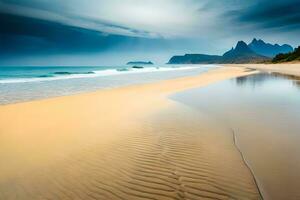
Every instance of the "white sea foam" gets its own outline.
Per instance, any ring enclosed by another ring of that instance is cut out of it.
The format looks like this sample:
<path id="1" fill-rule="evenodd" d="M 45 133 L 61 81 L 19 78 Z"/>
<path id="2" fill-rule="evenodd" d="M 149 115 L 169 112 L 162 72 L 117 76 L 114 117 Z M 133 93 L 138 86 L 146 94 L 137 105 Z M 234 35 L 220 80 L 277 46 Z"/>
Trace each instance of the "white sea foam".
<path id="1" fill-rule="evenodd" d="M 123 70 L 111 69 L 93 71 L 93 73 L 81 73 L 83 74 L 78 73 L 74 74 L 56 75 L 52 77 L 42 77 L 22 78 L 18 78 L 4 79 L 0 80 L 0 84 L 19 83 L 38 82 L 47 81 L 64 80 L 69 79 L 90 78 L 109 76 L 122 75 L 140 73 L 160 72 L 173 71 L 186 70 L 190 70 L 199 68 L 208 67 L 205 65 L 201 65 L 203 66 L 191 66 L 169 67 L 147 67 L 138 69 L 134 68 L 125 68 L 128 70 L 121 71 Z M 212 66 L 215 67 L 217 66 Z"/>

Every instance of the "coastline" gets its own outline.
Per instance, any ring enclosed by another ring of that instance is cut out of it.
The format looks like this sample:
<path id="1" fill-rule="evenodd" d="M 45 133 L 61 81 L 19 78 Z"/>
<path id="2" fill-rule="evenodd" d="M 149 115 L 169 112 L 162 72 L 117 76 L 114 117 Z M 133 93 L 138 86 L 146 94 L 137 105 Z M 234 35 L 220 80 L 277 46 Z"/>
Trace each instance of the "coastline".
<path id="1" fill-rule="evenodd" d="M 167 0 L 163 1 L 135 0 L 54 1 L 40 0 L 0 0 L 0 15 L 1 21 L 0 36 L 0 200 L 300 200 L 300 0 L 272 1 L 225 1 Z"/>
<path id="2" fill-rule="evenodd" d="M 0 95 L 0 105 L 11 104 L 21 102 L 26 102 L 34 100 L 51 98 L 56 97 L 93 92 L 105 89 L 109 89 L 141 84 L 145 84 L 165 80 L 169 80 L 184 77 L 193 76 L 204 72 L 216 66 L 210 66 L 198 65 L 196 66 L 180 66 L 176 67 L 168 66 L 159 66 L 148 67 L 141 69 L 133 69 L 130 67 L 125 68 L 121 67 L 78 67 L 74 66 L 64 67 L 8 67 L 0 68 L 0 90 L 2 95 Z M 22 74 L 25 69 L 26 73 Z"/>
<path id="3" fill-rule="evenodd" d="M 138 199 L 138 197 L 176 199 L 185 197 L 228 198 L 242 198 L 261 199 L 250 171 L 244 163 L 232 140 L 232 133 L 224 129 L 204 116 L 200 116 L 168 99 L 167 96 L 176 92 L 197 87 L 201 87 L 218 81 L 258 73 L 244 68 L 230 67 L 225 67 L 211 70 L 198 76 L 181 78 L 148 84 L 131 86 L 89 93 L 0 106 L 0 115 L 1 145 L 0 185 L 2 197 L 8 199 L 13 195 L 25 196 L 30 199 L 39 195 L 50 198 L 55 196 L 56 192 L 66 198 L 84 197 L 85 199 L 101 197 L 116 199 L 123 197 L 133 199 Z"/>
<path id="4" fill-rule="evenodd" d="M 298 120 L 299 116 L 297 111 L 299 107 L 299 80 L 300 64 L 290 64 L 289 64 L 253 65 L 248 64 L 230 65 L 225 66 L 234 66 L 249 69 L 259 70 L 263 73 L 247 77 L 243 77 L 234 81 L 226 81 L 209 86 L 204 88 L 185 91 L 177 95 L 176 100 L 206 113 L 214 118 L 218 118 L 220 123 L 223 122 L 236 131 L 237 141 L 242 152 L 251 169 L 256 178 L 264 199 L 280 199 L 297 198 L 299 195 L 298 189 L 299 185 L 297 174 L 300 162 L 295 153 L 299 151 L 298 145 L 299 139 L 298 135 L 299 129 Z M 223 101 L 210 101 L 206 99 L 223 99 Z"/>
<path id="5" fill-rule="evenodd" d="M 297 63 L 287 63 L 269 64 L 241 64 L 223 65 L 226 66 L 231 66 L 244 67 L 252 69 L 259 70 L 263 72 L 270 72 L 279 73 L 287 75 L 296 76 L 300 76 L 300 64 L 299 62 Z"/>

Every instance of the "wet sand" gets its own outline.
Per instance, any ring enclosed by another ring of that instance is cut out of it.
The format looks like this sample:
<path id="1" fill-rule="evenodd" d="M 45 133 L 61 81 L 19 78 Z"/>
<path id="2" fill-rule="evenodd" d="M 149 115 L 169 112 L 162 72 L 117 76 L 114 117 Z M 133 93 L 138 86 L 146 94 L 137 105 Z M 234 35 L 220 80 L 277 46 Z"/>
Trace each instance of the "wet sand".
<path id="1" fill-rule="evenodd" d="M 90 93 L 8 105 L 0 107 L 0 199 L 144 199 L 260 199 L 260 195 L 252 174 L 234 143 L 234 138 L 231 131 L 221 126 L 217 122 L 186 107 L 169 100 L 167 96 L 176 92 L 191 88 L 200 87 L 220 80 L 257 73 L 241 68 L 227 67 L 213 70 L 198 76 L 177 79 L 148 84 L 101 91 Z"/>
<path id="2" fill-rule="evenodd" d="M 266 200 L 296 199 L 300 199 L 300 194 L 299 190 L 300 184 L 300 178 L 299 174 L 300 164 L 299 154 L 300 150 L 299 145 L 300 140 L 299 135 L 299 115 L 294 113 L 299 113 L 297 104 L 292 101 L 295 97 L 290 93 L 284 96 L 284 92 L 283 90 L 281 99 L 273 100 L 280 102 L 274 109 L 271 105 L 265 107 L 270 110 L 260 111 L 263 117 L 268 113 L 269 115 L 264 119 L 258 116 L 256 121 L 250 120 L 242 121 L 241 119 L 235 118 L 235 126 L 239 127 L 240 136 L 239 139 L 244 154 L 250 161 L 255 173 L 262 184 L 261 189 Z M 241 66 L 274 74 L 274 76 L 281 76 L 287 79 L 290 79 L 293 84 L 299 87 L 300 73 L 300 62 L 296 63 L 268 64 L 243 65 Z M 289 105 L 284 104 L 290 99 Z M 279 92 L 281 88 L 275 86 Z M 292 111 L 288 111 L 288 107 L 291 107 Z M 255 109 L 253 107 L 252 113 Z"/>

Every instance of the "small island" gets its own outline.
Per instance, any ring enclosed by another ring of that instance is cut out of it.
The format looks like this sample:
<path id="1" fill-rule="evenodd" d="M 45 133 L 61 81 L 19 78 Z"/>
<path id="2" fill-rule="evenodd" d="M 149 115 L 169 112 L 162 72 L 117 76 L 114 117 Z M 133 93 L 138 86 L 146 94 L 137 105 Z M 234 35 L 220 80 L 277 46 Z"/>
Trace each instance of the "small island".
<path id="1" fill-rule="evenodd" d="M 132 62 L 128 62 L 127 65 L 153 65 L 154 63 L 150 61 L 146 62 L 147 61 L 130 61 Z"/>
<path id="2" fill-rule="evenodd" d="M 134 65 L 136 66 L 131 67 L 134 69 L 143 69 L 145 67 Z"/>

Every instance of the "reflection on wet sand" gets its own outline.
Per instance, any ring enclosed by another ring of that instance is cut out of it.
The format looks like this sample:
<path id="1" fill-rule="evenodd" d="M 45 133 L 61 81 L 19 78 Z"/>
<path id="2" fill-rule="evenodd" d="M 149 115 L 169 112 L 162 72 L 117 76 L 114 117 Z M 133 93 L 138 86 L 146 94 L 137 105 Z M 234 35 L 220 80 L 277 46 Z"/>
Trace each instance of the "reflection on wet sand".
<path id="1" fill-rule="evenodd" d="M 279 200 L 286 199 L 300 199 L 300 175 L 299 171 L 300 167 L 300 133 L 300 126 L 299 122 L 300 116 L 300 100 L 299 77 L 290 76 L 278 74 L 271 74 L 263 73 L 229 80 L 206 87 L 183 92 L 172 97 L 175 100 L 195 108 L 199 111 L 215 118 L 220 123 L 235 130 L 237 137 L 237 142 L 246 159 L 254 172 L 265 199 Z"/>
<path id="2" fill-rule="evenodd" d="M 246 85 L 250 85 L 255 88 L 261 86 L 265 81 L 269 81 L 271 79 L 281 78 L 285 78 L 291 80 L 294 85 L 295 83 L 295 86 L 299 87 L 300 90 L 300 78 L 299 76 L 283 74 L 274 72 L 272 73 L 261 73 L 254 76 L 248 76 L 238 77 L 234 79 L 237 85 L 240 86 Z"/>

